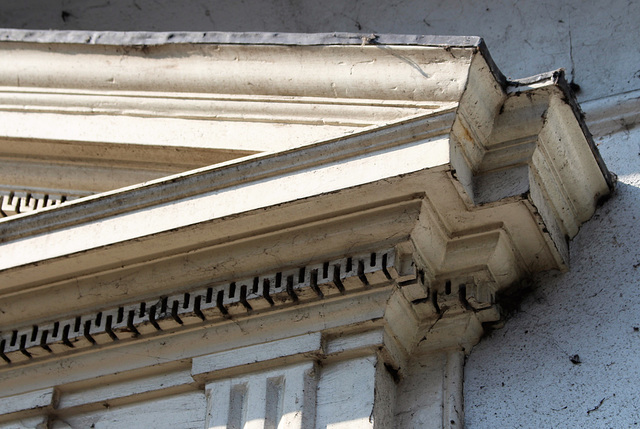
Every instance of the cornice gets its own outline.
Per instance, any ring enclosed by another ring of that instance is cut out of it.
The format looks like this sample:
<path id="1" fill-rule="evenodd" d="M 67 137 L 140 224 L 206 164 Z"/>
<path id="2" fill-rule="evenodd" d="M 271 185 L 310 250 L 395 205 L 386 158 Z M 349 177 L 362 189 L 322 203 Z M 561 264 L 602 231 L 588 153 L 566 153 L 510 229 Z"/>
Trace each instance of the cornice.
<path id="1" fill-rule="evenodd" d="M 118 91 L 114 90 L 96 91 L 76 89 L 1 87 L 0 92 L 0 112 L 48 113 L 86 116 L 99 115 L 126 116 L 145 118 L 195 119 L 213 121 L 229 121 L 302 124 L 307 125 L 326 125 L 352 127 L 363 127 L 411 116 L 433 109 L 439 109 L 448 102 L 343 98 L 331 98 L 291 96 L 287 97 L 244 94 L 219 94 L 149 91 Z"/>
<path id="2" fill-rule="evenodd" d="M 89 223 L 128 213 L 134 213 L 152 206 L 159 207 L 168 202 L 185 201 L 192 197 L 218 193 L 236 189 L 250 183 L 258 183 L 295 174 L 308 174 L 320 166 L 332 167 L 352 161 L 361 164 L 360 159 L 381 157 L 398 150 L 416 150 L 416 145 L 432 146 L 431 153 L 423 163 L 412 165 L 397 165 L 405 173 L 428 167 L 433 167 L 447 163 L 448 155 L 437 148 L 441 146 L 439 137 L 445 135 L 454 118 L 454 111 L 449 107 L 429 115 L 406 119 L 351 135 L 272 154 L 260 154 L 191 171 L 122 189 L 80 199 L 66 204 L 63 211 L 42 210 L 35 216 L 13 217 L 0 222 L 0 241 L 5 242 Z M 335 176 L 324 192 L 343 188 L 349 181 L 335 182 L 341 174 L 338 170 L 331 171 Z M 300 189 L 300 198 L 320 192 L 312 189 Z M 175 219 L 185 226 L 194 222 L 187 218 Z M 248 209 L 261 207 L 259 199 L 255 204 L 249 203 Z M 367 180 L 353 177 L 354 185 Z M 389 168 L 388 176 L 393 176 L 393 169 Z M 162 231 L 163 226 L 159 226 L 155 232 Z M 285 202 L 290 197 L 283 195 Z"/>
<path id="3" fill-rule="evenodd" d="M 568 268 L 568 241 L 611 190 L 614 179 L 603 164 L 561 72 L 508 83 L 498 76 L 480 41 L 458 46 L 385 45 L 377 38 L 360 44 L 315 45 L 263 44 L 197 45 L 167 44 L 131 49 L 113 45 L 37 44 L 13 42 L 0 46 L 0 54 L 17 54 L 17 61 L 0 73 L 0 83 L 10 86 L 2 94 L 20 101 L 0 109 L 0 114 L 17 113 L 17 106 L 28 99 L 30 114 L 76 115 L 79 119 L 103 116 L 173 118 L 215 122 L 210 114 L 195 114 L 200 108 L 220 109 L 223 121 L 236 123 L 236 130 L 254 123 L 283 123 L 308 128 L 325 115 L 338 135 L 279 146 L 244 146 L 255 153 L 0 220 L 1 269 L 0 302 L 4 361 L 8 365 L 35 363 L 39 359 L 57 359 L 56 353 L 85 353 L 122 342 L 191 329 L 182 325 L 223 324 L 229 317 L 262 319 L 296 305 L 301 313 L 353 283 L 352 302 L 367 297 L 367 285 L 380 285 L 374 310 L 356 315 L 347 323 L 379 323 L 392 333 L 401 355 L 432 348 L 463 347 L 467 351 L 480 338 L 483 323 L 499 319 L 498 295 L 540 270 Z M 24 74 L 23 65 L 51 59 L 53 71 L 69 66 L 74 51 L 89 67 L 75 75 Z M 60 142 L 31 138 L 37 141 L 43 158 L 63 153 Z M 117 160 L 112 166 L 127 164 L 126 149 L 101 142 Z M 71 145 L 86 150 L 78 163 L 100 161 L 82 138 Z M 146 152 L 160 159 L 167 159 L 166 145 Z M 227 142 L 210 149 L 230 150 L 234 145 Z M 313 329 L 324 329 L 323 320 L 314 318 Z M 367 123 L 366 116 L 376 110 L 380 116 Z M 142 110 L 131 111 L 142 100 L 149 100 Z M 15 77 L 30 90 L 16 89 Z M 265 286 L 280 284 L 278 295 Z M 337 278 L 325 267 L 339 267 Z M 195 142 L 190 149 L 207 149 Z M 28 157 L 28 149 L 15 156 Z"/>
<path id="4" fill-rule="evenodd" d="M 415 36 L 382 36 L 362 41 L 362 35 L 344 34 L 313 35 L 200 33 L 184 34 L 136 34 L 65 32 L 27 32 L 12 29 L 0 37 L 0 55 L 8 65 L 0 71 L 0 186 L 14 193 L 78 196 L 109 191 L 258 153 L 277 152 L 337 138 L 372 127 L 455 108 L 466 79 L 468 62 L 484 46 L 478 38 L 446 38 Z"/>
<path id="5" fill-rule="evenodd" d="M 354 33 L 279 33 L 257 32 L 132 32 L 41 30 L 0 29 L 0 41 L 15 42 L 74 44 L 88 44 L 126 46 L 146 46 L 173 44 L 226 44 L 311 46 L 340 45 L 360 45 L 373 42 L 386 45 L 404 45 L 471 48 L 481 46 L 482 38 L 471 36 L 414 35 Z"/>
<path id="6" fill-rule="evenodd" d="M 6 364 L 18 363 L 40 358 L 47 358 L 96 346 L 102 346 L 139 337 L 148 337 L 165 331 L 174 332 L 184 326 L 214 323 L 239 317 L 273 311 L 303 302 L 307 302 L 384 286 L 396 281 L 407 284 L 415 281 L 415 275 L 398 273 L 395 251 L 391 248 L 379 251 L 324 262 L 232 281 L 178 294 L 113 308 L 105 308 L 93 313 L 77 316 L 71 319 L 52 321 L 46 324 L 34 324 L 28 328 L 0 334 L 0 356 Z"/>
<path id="7" fill-rule="evenodd" d="M 452 161 L 462 186 L 475 204 L 488 204 L 508 196 L 527 195 L 542 218 L 564 260 L 568 262 L 568 240 L 577 234 L 579 225 L 591 217 L 597 206 L 613 188 L 616 177 L 608 171 L 583 120 L 583 115 L 570 91 L 562 70 L 510 83 L 504 97 L 494 96 L 494 101 L 488 105 L 493 108 L 494 120 L 477 119 L 479 113 L 462 110 L 453 127 L 453 134 L 457 144 Z M 585 171 L 600 172 L 594 175 L 583 175 Z"/>

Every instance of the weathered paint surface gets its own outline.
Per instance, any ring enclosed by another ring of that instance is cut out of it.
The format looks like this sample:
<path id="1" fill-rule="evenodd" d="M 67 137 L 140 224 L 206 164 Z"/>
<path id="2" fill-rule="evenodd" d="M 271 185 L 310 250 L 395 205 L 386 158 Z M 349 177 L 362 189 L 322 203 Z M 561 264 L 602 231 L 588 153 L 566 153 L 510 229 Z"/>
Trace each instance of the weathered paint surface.
<path id="1" fill-rule="evenodd" d="M 373 0 L 327 1 L 300 0 L 293 2 L 278 0 L 255 2 L 230 2 L 199 0 L 173 1 L 136 0 L 131 2 L 106 2 L 102 0 L 30 0 L 3 4 L 0 16 L 0 27 L 11 28 L 140 31 L 240 31 L 319 32 L 341 31 L 369 33 L 476 35 L 485 38 L 494 58 L 506 75 L 515 78 L 529 76 L 543 71 L 563 67 L 583 89 L 582 99 L 586 100 L 640 88 L 636 31 L 640 8 L 640 3 L 623 0 L 613 0 L 604 8 L 601 3 L 577 0 L 553 1 L 469 1 L 411 0 L 390 3 Z"/>
<path id="2" fill-rule="evenodd" d="M 570 272 L 539 275 L 534 280 L 535 291 L 526 298 L 517 314 L 474 349 L 465 367 L 465 404 L 466 426 L 472 428 L 499 427 L 628 427 L 640 422 L 638 409 L 628 404 L 637 404 L 640 391 L 636 382 L 640 367 L 636 351 L 640 337 L 640 319 L 638 315 L 640 270 L 638 217 L 640 213 L 640 133 L 625 123 L 621 132 L 597 139 L 606 164 L 620 176 L 617 192 L 584 227 L 572 243 Z M 485 38 L 497 63 L 508 77 L 521 77 L 562 66 L 582 89 L 579 98 L 590 101 L 640 88 L 639 54 L 636 36 L 640 4 L 617 0 L 603 8 L 600 3 L 575 0 L 560 2 L 445 2 L 407 1 L 394 6 L 374 1 L 328 2 L 300 1 L 294 10 L 280 1 L 261 3 L 262 13 L 250 12 L 239 3 L 212 4 L 204 1 L 168 2 L 161 8 L 149 1 L 138 0 L 121 7 L 102 7 L 102 0 L 53 2 L 29 1 L 3 7 L 0 25 L 7 27 L 36 28 L 135 30 L 300 31 L 350 31 L 400 33 L 476 34 Z"/>
<path id="3" fill-rule="evenodd" d="M 113 428 L 136 427 L 170 428 L 199 429 L 204 427 L 205 416 L 203 412 L 205 408 L 205 400 L 203 392 L 193 392 L 130 405 L 112 407 L 105 402 L 102 409 L 68 417 L 59 417 L 53 421 L 51 427 L 55 429 L 84 428 L 108 429 Z"/>
<path id="4" fill-rule="evenodd" d="M 639 167 L 640 131 L 622 132 L 600 139 L 600 151 L 610 167 L 619 174 L 616 193 L 583 228 L 571 245 L 571 270 L 566 273 L 548 273 L 536 276 L 533 291 L 523 302 L 520 310 L 502 328 L 480 342 L 474 349 L 465 367 L 465 410 L 468 428 L 503 427 L 588 427 L 592 428 L 631 427 L 640 424 L 640 410 L 628 404 L 637 404 L 640 396 L 637 380 L 640 373 L 640 362 L 637 351 L 640 344 L 640 292 L 638 288 L 640 272 L 640 238 L 637 227 L 640 216 L 640 180 Z"/>
<path id="5" fill-rule="evenodd" d="M 367 357 L 328 365 L 323 370 L 323 375 L 318 386 L 316 427 L 329 429 L 366 428 L 374 428 L 374 423 L 372 419 L 375 395 L 375 358 Z"/>

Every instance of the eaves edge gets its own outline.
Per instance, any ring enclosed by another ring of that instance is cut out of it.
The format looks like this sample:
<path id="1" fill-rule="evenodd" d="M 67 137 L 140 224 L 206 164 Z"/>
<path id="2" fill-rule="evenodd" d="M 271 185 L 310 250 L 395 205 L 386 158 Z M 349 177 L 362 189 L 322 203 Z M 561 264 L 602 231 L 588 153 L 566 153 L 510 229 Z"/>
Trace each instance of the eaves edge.
<path id="1" fill-rule="evenodd" d="M 237 44 L 270 45 L 312 46 L 325 45 L 350 45 L 373 44 L 471 48 L 478 47 L 483 43 L 481 38 L 476 36 L 414 35 L 359 33 L 294 33 L 260 32 L 154 32 L 135 31 L 131 32 L 104 31 L 0 29 L 0 41 L 5 42 L 84 44 L 126 46 L 153 46 L 169 44 Z"/>

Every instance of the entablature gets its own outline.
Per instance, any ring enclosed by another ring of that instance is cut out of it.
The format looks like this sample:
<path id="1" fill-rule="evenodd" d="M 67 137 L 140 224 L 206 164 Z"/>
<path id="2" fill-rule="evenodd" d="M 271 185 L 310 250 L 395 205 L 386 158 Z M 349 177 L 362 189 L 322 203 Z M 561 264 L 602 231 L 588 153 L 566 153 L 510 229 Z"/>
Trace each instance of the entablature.
<path id="1" fill-rule="evenodd" d="M 464 43 L 420 45 L 416 38 L 394 43 L 383 36 L 356 40 L 344 35 L 344 43 L 316 44 L 243 43 L 177 44 L 129 47 L 75 44 L 33 45 L 21 40 L 0 45 L 0 55 L 17 55 L 15 63 L 1 72 L 0 113 L 18 124 L 15 133 L 0 129 L 0 147 L 7 161 L 28 167 L 36 184 L 42 161 L 52 158 L 53 171 L 68 163 L 86 167 L 84 182 L 75 176 L 67 185 L 40 185 L 47 190 L 81 188 L 90 195 L 0 220 L 0 310 L 0 357 L 7 375 L 20 366 L 30 367 L 82 354 L 146 344 L 155 347 L 165 337 L 187 344 L 181 356 L 189 360 L 204 353 L 186 341 L 201 332 L 227 329 L 230 323 L 246 326 L 279 317 L 292 322 L 274 340 L 300 334 L 299 318 L 309 317 L 305 332 L 339 334 L 363 323 L 383 327 L 396 344 L 387 362 L 395 368 L 412 352 L 463 347 L 467 352 L 480 337 L 483 323 L 500 320 L 498 294 L 540 270 L 568 268 L 568 241 L 612 189 L 614 180 L 600 159 L 561 71 L 518 82 L 507 82 L 495 68 L 481 41 L 465 39 Z M 49 114 L 51 121 L 74 117 L 89 124 L 75 139 L 72 128 L 47 140 L 23 124 Z M 76 76 L 24 74 L 23 65 L 53 60 L 52 70 L 65 70 L 75 51 L 88 67 Z M 141 183 L 135 174 L 155 168 L 158 178 Z M 108 174 L 135 180 L 118 190 Z M 72 185 L 89 181 L 106 177 L 98 189 Z M 170 173 L 202 161 L 202 168 Z M 357 303 L 350 317 L 343 316 L 350 302 Z M 120 120 L 126 120 L 132 128 L 118 129 Z"/>

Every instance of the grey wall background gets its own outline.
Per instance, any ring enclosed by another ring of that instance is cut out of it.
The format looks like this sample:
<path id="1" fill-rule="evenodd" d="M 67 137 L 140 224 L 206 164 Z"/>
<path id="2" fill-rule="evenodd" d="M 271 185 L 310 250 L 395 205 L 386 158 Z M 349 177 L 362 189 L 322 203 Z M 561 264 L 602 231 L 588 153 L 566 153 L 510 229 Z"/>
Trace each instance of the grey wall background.
<path id="1" fill-rule="evenodd" d="M 640 181 L 640 131 L 629 121 L 622 123 L 619 132 L 595 137 L 607 166 L 620 177 L 616 193 L 583 228 L 571 245 L 571 270 L 567 273 L 545 273 L 532 280 L 533 290 L 502 329 L 493 332 L 472 350 L 465 369 L 466 427 L 471 428 L 622 428 L 640 425 Z M 0 27 L 38 29 L 150 31 L 235 31 L 404 33 L 483 36 L 496 62 L 508 77 L 519 78 L 562 67 L 581 88 L 579 99 L 591 108 L 625 92 L 640 112 L 640 74 L 640 2 L 616 0 L 611 2 L 557 1 L 509 1 L 415 0 L 384 2 L 377 0 L 269 0 L 265 1 L 143 0 L 6 0 L 0 3 Z"/>

